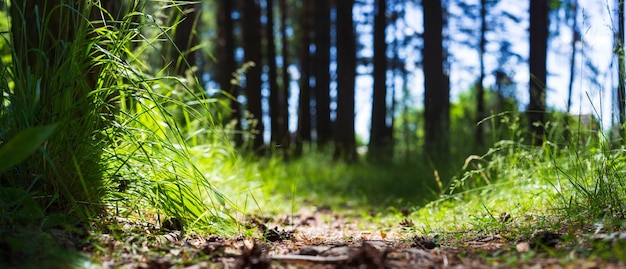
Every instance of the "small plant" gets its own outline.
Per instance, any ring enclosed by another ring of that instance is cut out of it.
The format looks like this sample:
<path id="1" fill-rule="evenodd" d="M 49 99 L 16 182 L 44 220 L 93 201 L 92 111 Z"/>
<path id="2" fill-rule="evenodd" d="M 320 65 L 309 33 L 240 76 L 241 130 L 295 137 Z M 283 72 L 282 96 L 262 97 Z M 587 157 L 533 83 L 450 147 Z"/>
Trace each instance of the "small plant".
<path id="1" fill-rule="evenodd" d="M 600 132 L 594 135 L 599 138 L 583 140 L 579 138 L 580 134 L 572 137 L 572 141 L 583 141 L 584 143 L 570 145 L 566 155 L 553 157 L 553 164 L 559 173 L 559 180 L 555 186 L 560 192 L 560 208 L 565 216 L 590 225 L 589 220 L 602 222 L 625 218 L 626 212 L 624 191 L 626 187 L 622 174 L 625 167 L 623 163 L 625 158 L 622 147 L 611 150 L 609 140 Z"/>

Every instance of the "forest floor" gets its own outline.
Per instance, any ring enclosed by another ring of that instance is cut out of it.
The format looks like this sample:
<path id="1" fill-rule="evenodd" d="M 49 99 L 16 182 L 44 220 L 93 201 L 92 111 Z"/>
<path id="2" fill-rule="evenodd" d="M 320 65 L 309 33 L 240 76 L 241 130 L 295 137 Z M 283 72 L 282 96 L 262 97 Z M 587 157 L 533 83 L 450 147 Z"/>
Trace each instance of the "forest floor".
<path id="1" fill-rule="evenodd" d="M 201 236 L 180 231 L 177 223 L 170 223 L 162 227 L 134 222 L 121 218 L 110 218 L 104 226 L 117 228 L 105 231 L 90 238 L 90 242 L 80 247 L 82 252 L 88 256 L 92 267 L 120 268 L 626 268 L 625 257 L 621 256 L 626 246 L 626 233 L 617 232 L 603 235 L 593 234 L 593 229 L 574 229 L 565 225 L 560 229 L 549 231 L 538 229 L 531 237 L 513 236 L 505 231 L 490 233 L 476 230 L 442 231 L 437 234 L 421 235 L 417 232 L 410 232 L 413 222 L 408 218 L 385 228 L 357 214 L 341 214 L 330 209 L 313 207 L 288 216 L 273 217 L 247 216 L 243 229 L 256 228 L 256 232 L 251 236 L 228 238 L 217 236 Z M 504 216 L 502 221 L 510 221 L 510 216 Z"/>

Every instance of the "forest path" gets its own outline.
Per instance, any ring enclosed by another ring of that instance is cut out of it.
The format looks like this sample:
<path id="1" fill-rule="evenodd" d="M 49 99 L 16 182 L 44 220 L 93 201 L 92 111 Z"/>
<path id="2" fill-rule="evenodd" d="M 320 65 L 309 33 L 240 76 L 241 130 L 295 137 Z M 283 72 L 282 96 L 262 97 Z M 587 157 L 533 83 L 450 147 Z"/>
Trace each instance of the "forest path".
<path id="1" fill-rule="evenodd" d="M 561 243 L 560 234 L 548 232 L 538 233 L 536 238 L 526 239 L 507 239 L 500 235 L 460 231 L 451 231 L 442 236 L 428 237 L 418 236 L 413 232 L 402 232 L 413 223 L 407 219 L 391 228 L 381 228 L 364 220 L 363 216 L 343 216 L 326 208 L 318 209 L 313 208 L 293 215 L 271 218 L 248 215 L 245 225 L 258 228 L 253 236 L 228 238 L 213 236 L 182 235 L 182 232 L 155 227 L 132 228 L 132 223 L 122 220 L 135 238 L 121 238 L 104 234 L 95 239 L 94 244 L 104 247 L 83 249 L 95 260 L 100 261 L 105 268 L 323 268 L 626 268 L 625 263 L 584 257 L 564 259 L 554 253 L 567 253 Z M 145 235 L 138 234 L 143 228 Z"/>

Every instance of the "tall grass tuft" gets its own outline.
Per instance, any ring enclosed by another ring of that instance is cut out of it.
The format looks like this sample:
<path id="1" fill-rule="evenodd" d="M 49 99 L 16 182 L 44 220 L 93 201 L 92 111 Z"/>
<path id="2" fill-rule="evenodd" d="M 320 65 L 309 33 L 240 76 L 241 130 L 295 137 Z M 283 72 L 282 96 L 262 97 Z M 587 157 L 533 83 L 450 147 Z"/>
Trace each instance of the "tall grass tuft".
<path id="1" fill-rule="evenodd" d="M 598 124 L 579 124 L 578 127 L 570 130 L 572 134 L 565 154 L 558 155 L 554 154 L 552 159 L 554 167 L 558 170 L 557 188 L 559 192 L 558 208 L 562 216 L 582 224 L 592 224 L 588 221 L 610 224 L 615 221 L 626 217 L 626 192 L 626 181 L 624 176 L 626 169 L 624 162 L 626 158 L 624 147 L 622 143 L 614 144 L 607 131 L 600 128 Z M 590 122 L 580 117 L 576 121 L 583 122 Z"/>
<path id="2" fill-rule="evenodd" d="M 234 220 L 229 213 L 233 208 L 229 201 L 213 184 L 221 175 L 218 168 L 226 166 L 236 158 L 225 130 L 216 125 L 211 112 L 219 110 L 220 102 L 208 97 L 193 72 L 188 72 L 186 77 L 167 76 L 169 63 L 182 60 L 169 58 L 160 54 L 165 46 L 174 46 L 170 33 L 174 28 L 164 25 L 165 16 L 160 16 L 164 10 L 157 8 L 152 15 L 138 11 L 127 13 L 117 29 L 102 28 L 106 42 L 113 44 L 101 49 L 103 68 L 103 77 L 112 81 L 104 91 L 112 91 L 116 94 L 110 103 L 115 103 L 113 116 L 104 133 L 111 143 L 105 148 L 104 163 L 107 168 L 107 185 L 112 195 L 107 197 L 115 212 L 144 220 L 161 222 L 168 218 L 175 218 L 187 228 L 232 235 L 235 230 Z M 165 66 L 160 69 L 154 59 L 156 55 L 165 61 Z M 173 6 L 185 3 L 171 2 Z"/>
<path id="3" fill-rule="evenodd" d="M 99 76 L 98 67 L 94 60 L 94 40 L 90 35 L 90 6 L 67 1 L 49 1 L 39 3 L 19 0 L 10 2 L 10 31 L 11 62 L 3 62 L 3 96 L 7 99 L 1 104 L 0 125 L 7 140 L 11 140 L 20 131 L 31 127 L 56 124 L 57 128 L 42 147 L 25 161 L 2 174 L 2 186 L 23 189 L 32 195 L 42 207 L 51 212 L 68 212 L 76 216 L 90 216 L 102 211 L 101 200 L 104 194 L 102 190 L 102 169 L 100 165 L 102 149 L 106 143 L 97 135 L 104 125 L 101 113 L 110 92 L 96 90 L 96 83 Z"/>
<path id="4" fill-rule="evenodd" d="M 32 143 L 19 138 L 22 131 L 41 126 L 55 126 L 54 130 L 40 147 L 39 143 L 28 146 L 37 150 L 18 164 L 0 172 L 0 201 L 15 201 L 18 206 L 1 206 L 2 227 L 16 226 L 15 219 L 10 217 L 19 215 L 19 201 L 34 201 L 42 213 L 30 220 L 36 224 L 48 215 L 56 213 L 88 220 L 107 212 L 145 221 L 160 222 L 167 218 L 177 218 L 186 228 L 226 234 L 233 234 L 232 205 L 212 183 L 220 174 L 212 171 L 236 159 L 224 130 L 214 124 L 211 112 L 217 110 L 218 102 L 208 98 L 192 71 L 187 77 L 168 76 L 167 64 L 180 60 L 161 55 L 162 46 L 174 46 L 170 34 L 176 26 L 165 25 L 161 7 L 148 1 L 129 1 L 120 6 L 99 6 L 96 2 L 12 0 L 6 27 L 1 51 L 11 56 L 2 55 L 0 79 L 2 94 L 0 105 L 0 155 L 11 142 Z M 170 1 L 168 7 L 185 4 L 181 2 Z"/>
<path id="5" fill-rule="evenodd" d="M 607 227 L 615 224 L 624 226 L 622 221 L 626 215 L 625 193 L 626 185 L 624 174 L 625 164 L 624 146 L 615 147 L 598 124 L 580 117 L 574 117 L 555 112 L 550 116 L 550 121 L 544 126 L 546 136 L 541 146 L 530 146 L 523 142 L 524 133 L 519 128 L 518 117 L 514 114 L 504 114 L 492 117 L 491 120 L 501 120 L 510 130 L 507 138 L 497 141 L 487 153 L 468 157 L 464 165 L 464 172 L 457 178 L 453 180 L 447 193 L 418 212 L 419 218 L 424 218 L 425 226 L 435 223 L 454 223 L 453 227 L 445 226 L 446 229 L 468 228 L 467 225 L 480 230 L 484 228 L 485 220 L 493 219 L 494 214 L 515 216 L 519 219 L 525 218 L 551 220 L 544 223 L 532 223 L 532 229 L 540 229 L 550 225 L 559 226 L 565 223 L 586 227 L 601 224 L 596 227 Z M 473 223 L 461 219 L 468 216 L 480 221 Z"/>

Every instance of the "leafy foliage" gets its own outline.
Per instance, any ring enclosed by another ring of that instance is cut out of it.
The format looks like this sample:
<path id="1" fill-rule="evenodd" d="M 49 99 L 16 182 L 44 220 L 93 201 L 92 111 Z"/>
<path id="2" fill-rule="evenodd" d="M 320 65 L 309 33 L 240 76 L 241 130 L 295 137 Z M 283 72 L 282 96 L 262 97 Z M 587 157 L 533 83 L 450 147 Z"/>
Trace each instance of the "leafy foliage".
<path id="1" fill-rule="evenodd" d="M 22 131 L 15 136 L 12 140 L 5 143 L 0 148 L 0 174 L 4 172 L 13 166 L 16 165 L 25 159 L 36 150 L 37 150 L 42 143 L 45 142 L 56 128 L 56 125 L 52 125 L 33 127 Z"/>

